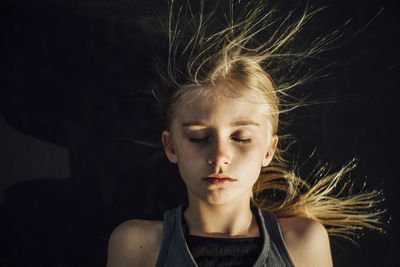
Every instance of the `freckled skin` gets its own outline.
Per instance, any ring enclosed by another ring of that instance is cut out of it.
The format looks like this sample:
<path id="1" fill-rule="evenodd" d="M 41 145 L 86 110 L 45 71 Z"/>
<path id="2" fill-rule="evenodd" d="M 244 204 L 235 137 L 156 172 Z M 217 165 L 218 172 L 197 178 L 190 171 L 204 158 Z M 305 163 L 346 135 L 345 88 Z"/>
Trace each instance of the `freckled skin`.
<path id="1" fill-rule="evenodd" d="M 180 105 L 177 110 L 171 128 L 172 134 L 164 132 L 165 138 L 169 138 L 167 155 L 172 163 L 177 163 L 181 176 L 187 187 L 189 197 L 195 197 L 214 204 L 222 204 L 240 198 L 250 198 L 252 188 L 258 177 L 262 166 L 267 165 L 271 159 L 273 152 L 270 152 L 272 136 L 271 129 L 265 107 L 261 104 L 248 101 L 244 98 L 221 97 L 217 102 L 209 103 L 207 98 L 199 96 L 194 102 Z M 205 182 L 203 178 L 215 174 L 223 174 L 236 180 L 234 182 L 215 185 Z M 243 126 L 234 123 L 242 122 Z"/>

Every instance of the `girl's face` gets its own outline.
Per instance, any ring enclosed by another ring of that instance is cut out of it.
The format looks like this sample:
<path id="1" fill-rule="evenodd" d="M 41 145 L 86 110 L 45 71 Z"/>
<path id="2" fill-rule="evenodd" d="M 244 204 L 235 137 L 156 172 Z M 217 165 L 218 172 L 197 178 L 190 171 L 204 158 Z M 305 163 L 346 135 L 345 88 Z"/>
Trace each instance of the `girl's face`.
<path id="1" fill-rule="evenodd" d="M 277 137 L 272 135 L 266 108 L 263 104 L 251 102 L 244 97 L 234 98 L 221 96 L 215 101 L 209 101 L 209 98 L 200 95 L 193 101 L 185 102 L 181 101 L 177 105 L 170 132 L 164 130 L 162 139 L 167 157 L 173 163 L 177 163 L 181 176 L 187 187 L 189 199 L 197 198 L 212 204 L 222 204 L 241 199 L 250 199 L 252 188 L 259 176 L 262 166 L 266 166 L 270 163 L 276 147 Z"/>

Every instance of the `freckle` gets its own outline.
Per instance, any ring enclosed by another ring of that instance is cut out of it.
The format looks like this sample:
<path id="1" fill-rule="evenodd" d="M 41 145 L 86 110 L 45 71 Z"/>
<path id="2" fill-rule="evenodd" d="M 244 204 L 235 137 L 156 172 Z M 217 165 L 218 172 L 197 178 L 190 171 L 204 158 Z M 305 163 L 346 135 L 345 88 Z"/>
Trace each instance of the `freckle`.
<path id="1" fill-rule="evenodd" d="M 143 246 L 140 246 L 140 248 L 143 248 Z"/>

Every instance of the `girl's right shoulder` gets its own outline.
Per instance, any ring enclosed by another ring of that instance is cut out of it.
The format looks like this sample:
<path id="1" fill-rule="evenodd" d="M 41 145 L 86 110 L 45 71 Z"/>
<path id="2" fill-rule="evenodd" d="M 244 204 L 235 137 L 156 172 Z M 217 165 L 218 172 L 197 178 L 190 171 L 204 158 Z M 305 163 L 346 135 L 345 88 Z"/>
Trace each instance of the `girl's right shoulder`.
<path id="1" fill-rule="evenodd" d="M 108 248 L 107 267 L 138 266 L 155 266 L 161 245 L 163 229 L 163 221 L 157 221 L 133 219 L 125 222 L 118 226 L 112 233 L 109 240 Z"/>

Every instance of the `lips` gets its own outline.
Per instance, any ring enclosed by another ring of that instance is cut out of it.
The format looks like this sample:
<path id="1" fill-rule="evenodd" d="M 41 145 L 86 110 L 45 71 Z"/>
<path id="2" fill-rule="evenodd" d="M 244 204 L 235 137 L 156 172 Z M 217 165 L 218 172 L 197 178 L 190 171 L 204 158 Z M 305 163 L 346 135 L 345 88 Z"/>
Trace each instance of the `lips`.
<path id="1" fill-rule="evenodd" d="M 227 176 L 221 175 L 211 175 L 211 176 L 201 179 L 211 184 L 219 184 L 230 183 L 236 181 L 236 179 L 231 178 Z"/>

